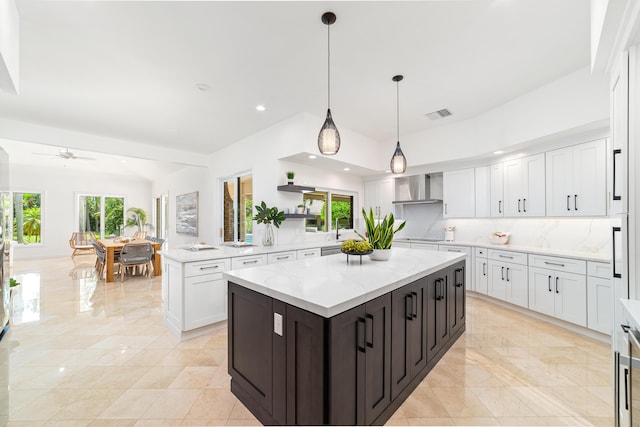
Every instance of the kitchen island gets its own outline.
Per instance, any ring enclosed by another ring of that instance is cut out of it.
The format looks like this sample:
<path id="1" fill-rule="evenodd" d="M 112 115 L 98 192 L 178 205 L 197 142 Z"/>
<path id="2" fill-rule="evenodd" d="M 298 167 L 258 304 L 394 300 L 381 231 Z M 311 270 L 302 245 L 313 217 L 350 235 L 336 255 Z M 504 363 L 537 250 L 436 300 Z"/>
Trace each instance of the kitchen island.
<path id="1" fill-rule="evenodd" d="M 364 257 L 361 265 L 358 257 L 338 255 L 230 271 L 223 274 L 228 283 L 228 360 L 231 390 L 263 424 L 304 424 L 361 425 L 384 424 L 465 330 L 465 254 L 394 248 L 390 261 L 372 261 Z"/>

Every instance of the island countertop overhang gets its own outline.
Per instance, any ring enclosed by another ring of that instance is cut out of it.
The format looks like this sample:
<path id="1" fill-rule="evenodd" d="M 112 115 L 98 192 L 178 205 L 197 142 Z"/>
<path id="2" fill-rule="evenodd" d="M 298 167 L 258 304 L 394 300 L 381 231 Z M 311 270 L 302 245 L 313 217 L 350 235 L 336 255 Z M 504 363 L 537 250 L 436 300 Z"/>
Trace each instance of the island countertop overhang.
<path id="1" fill-rule="evenodd" d="M 361 265 L 358 256 L 350 256 L 348 264 L 346 255 L 340 254 L 279 264 L 273 264 L 226 272 L 223 277 L 229 281 L 326 318 L 334 316 L 440 270 L 466 258 L 467 254 L 432 251 L 420 251 L 402 248 L 393 248 L 393 255 L 389 261 L 371 261 L 367 256 L 363 257 Z"/>

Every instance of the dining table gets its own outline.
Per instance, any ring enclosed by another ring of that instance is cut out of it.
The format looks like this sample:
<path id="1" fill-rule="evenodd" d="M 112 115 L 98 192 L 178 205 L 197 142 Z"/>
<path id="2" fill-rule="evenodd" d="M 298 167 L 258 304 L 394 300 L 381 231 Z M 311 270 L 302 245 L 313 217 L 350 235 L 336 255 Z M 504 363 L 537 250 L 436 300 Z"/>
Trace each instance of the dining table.
<path id="1" fill-rule="evenodd" d="M 161 257 L 157 252 L 161 249 L 161 243 L 144 239 L 128 238 L 115 238 L 111 239 L 101 239 L 97 241 L 106 251 L 106 257 L 105 261 L 106 267 L 106 282 L 114 282 L 114 274 L 115 254 L 119 252 L 125 244 L 130 243 L 136 244 L 143 243 L 150 243 L 154 249 L 153 266 L 154 275 L 158 276 L 162 274 Z"/>

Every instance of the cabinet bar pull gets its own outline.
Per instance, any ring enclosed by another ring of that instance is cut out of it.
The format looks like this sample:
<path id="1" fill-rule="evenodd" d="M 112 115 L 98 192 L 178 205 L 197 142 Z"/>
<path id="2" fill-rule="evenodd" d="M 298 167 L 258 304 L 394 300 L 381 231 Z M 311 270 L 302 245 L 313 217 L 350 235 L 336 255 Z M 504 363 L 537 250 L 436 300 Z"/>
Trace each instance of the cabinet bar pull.
<path id="1" fill-rule="evenodd" d="M 413 301 L 412 308 L 412 318 L 417 318 L 418 304 L 418 295 L 416 292 L 412 292 L 411 294 L 412 298 L 412 303 Z"/>
<path id="2" fill-rule="evenodd" d="M 373 336 L 374 335 L 373 330 L 373 325 L 374 319 L 373 315 L 367 313 L 365 316 L 365 338 L 366 346 L 372 348 L 374 347 Z M 371 332 L 371 340 L 368 339 L 368 332 L 369 328 L 366 327 L 367 320 L 370 320 L 371 328 L 370 326 Z"/>
<path id="3" fill-rule="evenodd" d="M 506 267 L 502 266 L 501 269 L 501 280 L 505 281 L 504 280 L 504 268 Z"/>
<path id="4" fill-rule="evenodd" d="M 502 213 L 502 202 L 500 199 L 499 204 L 499 210 L 498 208 L 499 213 Z"/>
<path id="5" fill-rule="evenodd" d="M 510 269 L 508 266 L 506 269 L 506 280 L 507 282 L 511 281 L 509 279 L 509 273 Z"/>
<path id="6" fill-rule="evenodd" d="M 365 343 L 365 333 L 366 323 L 364 318 L 360 317 L 358 318 L 357 331 L 357 349 L 361 352 L 365 353 L 366 352 Z"/>
<path id="7" fill-rule="evenodd" d="M 314 252 L 309 252 L 302 254 L 305 256 L 309 256 L 314 254 Z"/>
<path id="8" fill-rule="evenodd" d="M 484 261 L 483 263 L 483 276 L 486 276 L 486 265 L 487 265 Z"/>
<path id="9" fill-rule="evenodd" d="M 459 268 L 454 271 L 455 279 L 455 283 L 456 287 L 462 287 L 463 283 L 462 281 L 458 281 L 458 273 L 462 273 L 464 271 L 460 268 Z"/>
<path id="10" fill-rule="evenodd" d="M 617 194 L 616 183 L 616 166 L 617 162 L 616 161 L 617 155 L 619 155 L 622 153 L 622 149 L 614 149 L 613 152 L 613 170 L 612 177 L 613 191 L 612 189 L 613 196 L 613 200 L 621 200 L 621 195 Z"/>
<path id="11" fill-rule="evenodd" d="M 256 263 L 259 261 L 257 260 L 252 260 L 250 261 L 243 261 L 243 264 L 249 264 Z"/>
<path id="12" fill-rule="evenodd" d="M 551 285 L 551 281 L 552 277 L 550 274 L 548 277 L 548 291 L 551 292 L 552 292 Z"/>
<path id="13" fill-rule="evenodd" d="M 445 203 L 444 206 L 444 211 L 445 215 L 448 214 L 447 203 Z"/>
<path id="14" fill-rule="evenodd" d="M 527 213 L 525 212 L 527 212 L 526 207 L 526 198 L 523 198 L 523 212 Z"/>
<path id="15" fill-rule="evenodd" d="M 561 263 L 557 263 L 546 261 L 543 262 L 547 265 L 551 265 L 556 266 L 565 267 L 565 264 Z"/>
<path id="16" fill-rule="evenodd" d="M 498 254 L 499 257 L 504 258 L 511 259 L 515 258 L 513 256 L 509 256 L 501 254 Z"/>
<path id="17" fill-rule="evenodd" d="M 278 260 L 288 259 L 290 257 L 288 256 L 280 256 L 275 258 Z"/>
<path id="18" fill-rule="evenodd" d="M 220 267 L 217 265 L 213 266 L 202 267 L 198 268 L 201 270 L 216 269 Z"/>
<path id="19" fill-rule="evenodd" d="M 458 253 L 462 251 L 458 249 L 447 249 L 447 251 L 452 252 L 458 252 Z"/>
<path id="20" fill-rule="evenodd" d="M 618 233 L 622 234 L 621 231 L 622 231 L 621 227 L 612 227 L 612 255 L 613 277 L 616 278 L 621 278 L 622 276 L 621 272 L 616 272 L 616 233 Z"/>
<path id="21" fill-rule="evenodd" d="M 408 293 L 405 297 L 405 316 L 407 320 L 413 320 L 412 311 L 413 304 L 412 303 L 413 295 Z"/>
<path id="22" fill-rule="evenodd" d="M 570 205 L 569 207 L 570 199 L 570 195 L 567 195 L 567 199 L 566 203 L 567 211 L 570 211 Z"/>
<path id="23" fill-rule="evenodd" d="M 574 210 L 578 211 L 576 210 L 578 210 L 577 203 L 577 199 L 578 195 L 576 195 L 578 194 L 574 195 Z"/>
<path id="24" fill-rule="evenodd" d="M 629 403 L 628 392 L 629 388 L 628 384 L 629 374 L 629 368 L 625 368 L 625 394 L 625 410 L 629 410 Z"/>
<path id="25" fill-rule="evenodd" d="M 559 294 L 558 285 L 559 278 L 557 276 L 555 279 L 555 286 L 556 294 Z"/>
<path id="26" fill-rule="evenodd" d="M 518 199 L 518 212 L 521 212 L 521 199 Z"/>

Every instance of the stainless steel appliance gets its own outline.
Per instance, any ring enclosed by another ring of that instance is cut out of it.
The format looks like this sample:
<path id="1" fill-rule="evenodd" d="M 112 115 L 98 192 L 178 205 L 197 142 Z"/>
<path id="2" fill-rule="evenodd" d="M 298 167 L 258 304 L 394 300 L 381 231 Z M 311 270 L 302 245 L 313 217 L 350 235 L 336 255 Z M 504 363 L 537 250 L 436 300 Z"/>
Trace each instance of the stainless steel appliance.
<path id="1" fill-rule="evenodd" d="M 420 174 L 422 175 L 405 176 L 395 178 L 395 199 L 394 204 L 423 204 L 442 203 L 441 199 L 432 198 L 431 189 L 431 180 L 430 175 Z"/>

